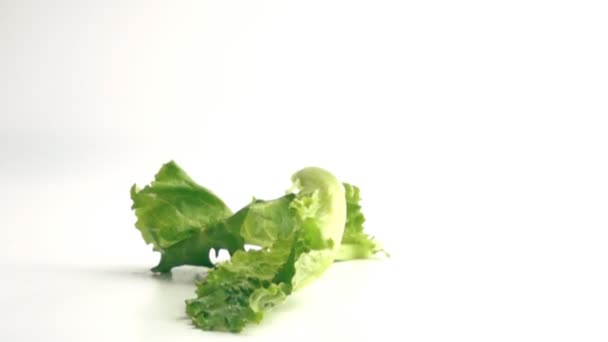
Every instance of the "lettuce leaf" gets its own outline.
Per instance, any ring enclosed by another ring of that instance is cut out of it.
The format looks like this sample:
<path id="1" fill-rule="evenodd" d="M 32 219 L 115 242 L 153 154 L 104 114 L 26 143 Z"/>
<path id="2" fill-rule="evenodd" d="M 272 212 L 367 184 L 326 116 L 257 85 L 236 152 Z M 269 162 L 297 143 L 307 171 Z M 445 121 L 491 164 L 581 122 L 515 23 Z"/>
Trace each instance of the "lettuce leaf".
<path id="1" fill-rule="evenodd" d="M 206 330 L 217 330 L 235 332 L 241 331 L 246 324 L 259 322 L 265 312 L 285 300 L 290 293 L 301 288 L 322 274 L 333 262 L 337 250 L 335 241 L 340 241 L 346 220 L 346 207 L 343 188 L 336 178 L 327 171 L 317 168 L 306 168 L 293 175 L 294 186 L 301 191 L 272 201 L 259 201 L 251 204 L 249 210 L 252 220 L 245 219 L 240 231 L 246 243 L 254 243 L 263 247 L 261 250 L 239 251 L 234 254 L 230 261 L 219 265 L 215 270 L 210 271 L 208 277 L 197 285 L 197 298 L 186 301 L 186 311 L 196 326 Z"/>
<path id="2" fill-rule="evenodd" d="M 209 257 L 210 250 L 222 248 L 232 251 L 242 248 L 243 242 L 238 235 L 232 234 L 230 226 L 238 222 L 239 216 L 235 215 L 230 221 L 232 213 L 223 201 L 209 190 L 195 183 L 175 162 L 171 161 L 163 166 L 156 175 L 154 181 L 149 185 L 140 190 L 134 184 L 131 189 L 132 208 L 137 218 L 135 225 L 140 231 L 145 242 L 153 245 L 154 250 L 161 252 L 161 262 L 152 270 L 156 272 L 168 272 L 172 267 L 183 265 L 213 266 Z"/>
<path id="3" fill-rule="evenodd" d="M 347 207 L 347 217 L 345 229 L 336 259 L 337 260 L 346 260 L 370 258 L 381 252 L 388 256 L 389 255 L 383 248 L 380 243 L 374 240 L 375 239 L 364 232 L 364 226 L 365 218 L 362 212 L 360 203 L 361 199 L 360 194 L 360 189 L 356 186 L 344 182 L 345 195 Z"/>
<path id="4" fill-rule="evenodd" d="M 359 187 L 341 182 L 328 171 L 314 167 L 302 169 L 292 176 L 293 187 L 286 195 L 270 201 L 254 199 L 249 204 L 233 214 L 223 201 L 209 190 L 197 184 L 173 161 L 162 166 L 151 184 L 140 190 L 135 184 L 131 189 L 132 207 L 137 217 L 136 226 L 145 241 L 161 254 L 160 263 L 151 270 L 157 272 L 169 272 L 174 267 L 185 265 L 205 266 L 212 268 L 205 279 L 197 284 L 196 298 L 186 300 L 186 311 L 195 326 L 203 329 L 236 332 L 241 331 L 247 324 L 260 322 L 266 312 L 287 299 L 290 294 L 302 288 L 322 275 L 335 260 L 346 260 L 371 257 L 384 249 L 363 231 L 365 219 L 361 211 Z M 210 252 L 225 249 L 232 255 L 230 261 L 215 265 L 210 261 Z M 245 251 L 245 245 L 254 245 L 260 249 Z"/>

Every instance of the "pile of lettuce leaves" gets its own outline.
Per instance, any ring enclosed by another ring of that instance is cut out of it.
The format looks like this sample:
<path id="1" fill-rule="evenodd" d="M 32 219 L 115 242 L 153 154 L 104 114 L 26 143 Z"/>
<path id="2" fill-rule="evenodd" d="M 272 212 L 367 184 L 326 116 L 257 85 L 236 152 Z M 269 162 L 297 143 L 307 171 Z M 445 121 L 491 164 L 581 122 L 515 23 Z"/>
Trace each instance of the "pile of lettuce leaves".
<path id="1" fill-rule="evenodd" d="M 235 213 L 214 193 L 193 181 L 173 160 L 161 167 L 152 183 L 140 189 L 135 184 L 131 189 L 132 208 L 137 218 L 135 225 L 145 241 L 161 254 L 160 263 L 151 270 L 160 273 L 169 273 L 172 268 L 184 265 L 204 266 L 211 268 L 206 277 L 197 284 L 196 298 L 186 300 L 186 312 L 196 327 L 208 330 L 239 332 L 250 322 L 259 323 L 265 312 L 282 302 L 291 294 L 323 274 L 334 261 L 369 258 L 383 251 L 382 247 L 363 231 L 364 216 L 361 211 L 359 188 L 342 182 L 326 170 L 315 167 L 304 168 L 292 175 L 292 189 L 282 196 L 271 200 L 256 199 Z M 231 260 L 214 264 L 211 259 L 211 253 L 227 249 Z M 244 249 L 246 245 L 258 247 Z"/>

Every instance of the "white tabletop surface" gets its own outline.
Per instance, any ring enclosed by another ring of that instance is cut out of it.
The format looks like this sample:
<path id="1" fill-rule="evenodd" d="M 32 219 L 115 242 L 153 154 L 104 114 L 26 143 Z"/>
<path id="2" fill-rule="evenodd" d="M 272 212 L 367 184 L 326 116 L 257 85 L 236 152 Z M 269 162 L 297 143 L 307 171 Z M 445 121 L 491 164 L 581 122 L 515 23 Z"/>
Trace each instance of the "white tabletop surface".
<path id="1" fill-rule="evenodd" d="M 184 268 L 176 270 L 172 277 L 154 276 L 142 266 L 109 265 L 105 266 L 4 266 L 0 295 L 0 316 L 2 320 L 0 338 L 5 341 L 161 341 L 241 340 L 245 338 L 254 341 L 283 340 L 306 341 L 330 338 L 344 338 L 352 341 L 373 340 L 376 335 L 396 332 L 397 317 L 408 314 L 396 306 L 391 294 L 396 285 L 386 286 L 380 274 L 388 265 L 367 261 L 336 265 L 323 279 L 289 298 L 285 304 L 268 314 L 259 326 L 250 326 L 240 334 L 204 332 L 193 327 L 184 311 L 184 300 L 194 295 L 194 279 L 204 273 L 204 269 Z M 394 314 L 384 313 L 390 307 Z"/>

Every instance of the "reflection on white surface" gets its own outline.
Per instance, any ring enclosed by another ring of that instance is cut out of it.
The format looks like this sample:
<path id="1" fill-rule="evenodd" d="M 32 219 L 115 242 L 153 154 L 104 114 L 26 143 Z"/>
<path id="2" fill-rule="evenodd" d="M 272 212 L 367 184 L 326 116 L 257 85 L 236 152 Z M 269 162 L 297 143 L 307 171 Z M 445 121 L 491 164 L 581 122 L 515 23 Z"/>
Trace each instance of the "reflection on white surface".
<path id="1" fill-rule="evenodd" d="M 155 341 L 177 340 L 182 341 L 197 341 L 211 337 L 215 340 L 238 340 L 245 336 L 256 341 L 264 341 L 270 338 L 281 338 L 297 341 L 325 338 L 340 331 L 340 337 L 355 340 L 365 334 L 362 324 L 375 325 L 367 316 L 372 308 L 367 301 L 361 299 L 373 284 L 370 271 L 378 266 L 374 262 L 365 261 L 337 264 L 323 279 L 289 298 L 285 303 L 269 313 L 259 326 L 249 326 L 240 336 L 228 333 L 204 332 L 194 328 L 184 312 L 184 300 L 194 296 L 194 281 L 204 276 L 205 270 L 201 268 L 186 267 L 175 269 L 173 276 L 160 276 L 152 274 L 143 268 L 132 268 L 104 266 L 81 267 L 71 266 L 35 266 L 5 267 L 4 272 L 10 272 L 11 276 L 2 281 L 0 296 L 0 317 L 3 321 L 2 338 L 7 341 Z M 377 303 L 375 311 L 381 310 L 381 303 Z M 366 305 L 366 309 L 361 309 L 361 305 Z"/>
<path id="2" fill-rule="evenodd" d="M 30 340 L 71 341 L 86 340 L 99 341 L 122 340 L 141 340 L 152 331 L 163 333 L 162 327 L 178 320 L 186 320 L 183 311 L 183 299 L 192 295 L 194 287 L 191 276 L 173 281 L 169 278 L 155 277 L 148 270 L 104 267 L 44 267 L 23 266 L 11 269 L 13 275 L 8 281 L 4 281 L 5 290 L 2 295 L 2 318 L 12 324 L 5 325 L 9 328 L 9 340 Z"/>

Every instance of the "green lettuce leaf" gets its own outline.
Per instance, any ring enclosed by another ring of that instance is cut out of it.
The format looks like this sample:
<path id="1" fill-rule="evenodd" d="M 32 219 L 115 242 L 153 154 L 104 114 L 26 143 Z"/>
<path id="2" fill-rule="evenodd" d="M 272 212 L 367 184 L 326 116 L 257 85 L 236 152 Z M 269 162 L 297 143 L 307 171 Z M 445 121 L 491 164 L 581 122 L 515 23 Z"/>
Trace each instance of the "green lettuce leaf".
<path id="1" fill-rule="evenodd" d="M 277 276 L 290 254 L 293 241 L 286 240 L 276 243 L 272 250 L 266 248 L 262 250 L 238 251 L 234 254 L 229 262 L 221 264 L 215 269 L 210 271 L 207 277 L 197 285 L 197 298 L 186 301 L 186 312 L 192 319 L 194 325 L 205 330 L 214 330 L 236 332 L 241 331 L 247 323 L 258 322 L 262 319 L 264 311 L 281 302 L 291 292 L 288 284 L 281 281 Z"/>
<path id="2" fill-rule="evenodd" d="M 284 239 L 293 231 L 294 223 L 293 215 L 285 209 L 291 207 L 297 210 L 304 226 L 315 223 L 317 219 L 328 220 L 341 216 L 325 212 L 321 203 L 328 203 L 328 199 L 336 201 L 338 197 L 333 195 L 323 183 L 323 173 L 316 172 L 317 168 L 308 168 L 293 176 L 294 189 L 301 189 L 298 198 L 292 193 L 273 201 L 255 200 L 232 216 L 230 210 L 223 201 L 209 190 L 197 184 L 175 162 L 169 162 L 161 167 L 152 183 L 140 190 L 135 184 L 131 189 L 132 207 L 137 217 L 136 226 L 140 231 L 144 240 L 153 245 L 155 250 L 161 252 L 161 261 L 152 270 L 156 272 L 168 272 L 174 267 L 184 265 L 213 266 L 209 255 L 211 250 L 227 249 L 230 253 L 243 249 L 245 242 L 262 247 L 269 247 L 278 239 Z M 364 217 L 361 211 L 359 188 L 344 182 L 347 218 L 340 244 L 334 243 L 333 247 L 336 252 L 335 260 L 346 260 L 372 257 L 379 252 L 384 252 L 380 244 L 363 232 Z M 334 241 L 339 241 L 337 233 L 342 234 L 341 230 L 335 229 L 327 232 L 325 238 Z M 307 177 L 306 173 L 316 173 L 315 177 Z M 332 222 L 319 222 L 328 226 L 332 226 Z"/>
<path id="3" fill-rule="evenodd" d="M 240 236 L 249 244 L 256 245 L 262 247 L 269 247 L 277 240 L 281 240 L 287 238 L 293 231 L 295 223 L 294 218 L 290 210 L 290 206 L 295 197 L 295 194 L 288 194 L 278 199 L 270 201 L 255 200 L 246 207 L 247 214 L 243 221 L 239 231 Z"/>
<path id="4" fill-rule="evenodd" d="M 183 265 L 213 266 L 209 258 L 209 253 L 211 249 L 225 248 L 232 252 L 243 247 L 243 241 L 238 236 L 231 233 L 230 226 L 239 226 L 241 216 L 237 215 L 230 220 L 232 212 L 223 201 L 209 190 L 195 183 L 177 164 L 172 161 L 162 166 L 152 183 L 139 190 L 135 184 L 131 189 L 132 208 L 137 218 L 135 225 L 140 231 L 145 242 L 153 245 L 154 250 L 161 252 L 161 262 L 152 270 L 158 272 L 168 272 L 172 267 Z"/>
<path id="5" fill-rule="evenodd" d="M 240 332 L 247 324 L 260 322 L 266 312 L 287 299 L 291 293 L 300 289 L 321 276 L 335 260 L 345 260 L 371 257 L 384 249 L 363 231 L 365 219 L 361 211 L 359 189 L 355 186 L 340 182 L 330 173 L 322 169 L 313 167 L 300 170 L 292 176 L 293 187 L 290 193 L 274 200 L 266 201 L 255 199 L 233 215 L 223 201 L 209 190 L 197 184 L 172 161 L 162 166 L 151 184 L 140 190 L 134 185 L 131 189 L 132 207 L 137 217 L 136 227 L 141 233 L 143 239 L 161 253 L 161 261 L 152 270 L 156 272 L 169 272 L 174 266 L 189 265 L 213 267 L 205 279 L 197 284 L 197 297 L 186 301 L 186 311 L 195 325 L 201 329 Z M 210 252 L 225 249 L 232 255 L 230 261 L 215 265 L 210 261 Z M 244 251 L 245 244 L 256 246 L 260 249 Z"/>
<path id="6" fill-rule="evenodd" d="M 343 260 L 362 259 L 369 258 L 381 252 L 388 256 L 388 254 L 382 247 L 380 243 L 374 240 L 375 239 L 364 232 L 364 226 L 365 218 L 362 212 L 360 203 L 361 199 L 360 194 L 360 189 L 356 186 L 344 182 L 345 195 L 347 207 L 347 215 L 346 224 L 336 260 Z"/>
<path id="7" fill-rule="evenodd" d="M 337 243 L 342 237 L 346 220 L 346 205 L 343 187 L 333 175 L 326 171 L 318 168 L 306 168 L 295 174 L 292 179 L 299 192 L 271 201 L 256 201 L 249 205 L 247 215 L 253 217 L 244 219 L 241 228 L 241 235 L 247 243 L 253 243 L 263 248 L 261 250 L 237 251 L 229 261 L 210 271 L 206 279 L 197 285 L 197 298 L 186 301 L 186 311 L 196 326 L 206 330 L 215 330 L 235 332 L 241 331 L 248 323 L 257 323 L 263 318 L 264 312 L 285 300 L 290 293 L 301 288 L 321 275 L 332 263 L 337 251 Z"/>

